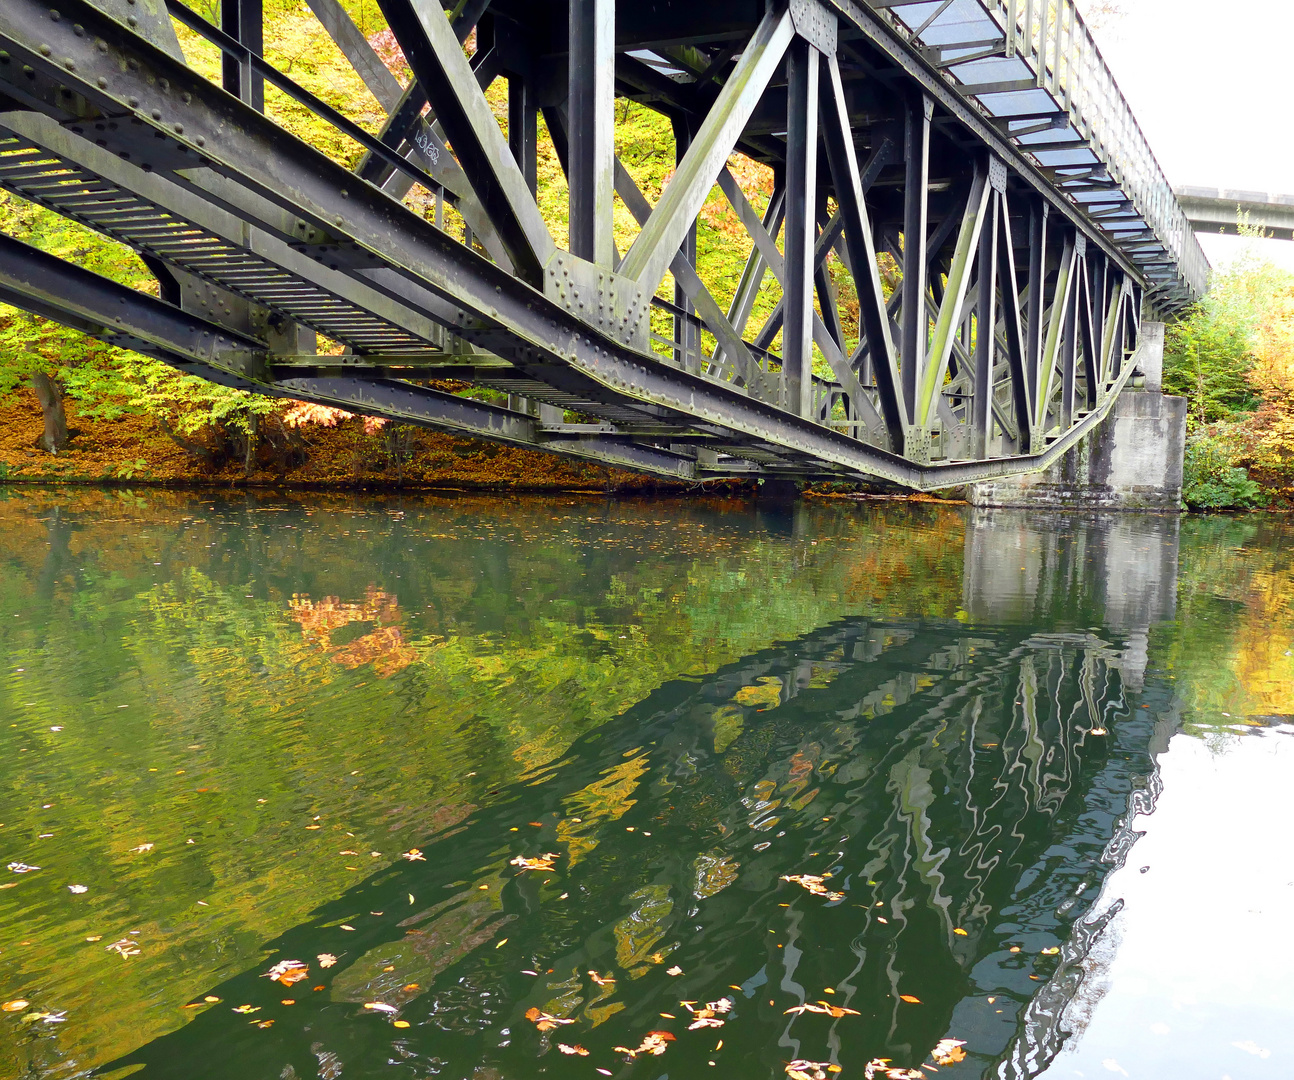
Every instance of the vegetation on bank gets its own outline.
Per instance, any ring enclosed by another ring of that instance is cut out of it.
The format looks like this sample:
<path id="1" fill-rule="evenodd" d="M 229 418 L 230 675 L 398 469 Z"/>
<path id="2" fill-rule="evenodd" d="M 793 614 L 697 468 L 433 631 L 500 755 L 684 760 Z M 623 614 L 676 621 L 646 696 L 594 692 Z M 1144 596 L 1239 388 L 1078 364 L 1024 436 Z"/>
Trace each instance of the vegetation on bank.
<path id="1" fill-rule="evenodd" d="M 1185 396 L 1189 402 L 1184 499 L 1189 506 L 1200 509 L 1289 508 L 1294 505 L 1294 275 L 1261 258 L 1252 247 L 1235 262 L 1215 272 L 1209 294 L 1167 327 L 1164 372 L 1164 392 Z M 1261 235 L 1242 226 L 1248 236 Z"/>

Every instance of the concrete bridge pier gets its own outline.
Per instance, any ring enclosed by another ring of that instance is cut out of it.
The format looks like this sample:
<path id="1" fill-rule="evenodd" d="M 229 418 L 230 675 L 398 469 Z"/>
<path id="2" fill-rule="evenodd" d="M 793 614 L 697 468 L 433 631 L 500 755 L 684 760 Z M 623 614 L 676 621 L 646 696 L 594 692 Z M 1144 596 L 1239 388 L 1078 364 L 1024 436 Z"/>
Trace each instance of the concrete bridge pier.
<path id="1" fill-rule="evenodd" d="M 1186 428 L 1187 399 L 1162 394 L 1164 323 L 1144 320 L 1141 325 L 1140 375 L 1134 374 L 1103 424 L 1063 455 L 1052 467 L 1039 473 L 978 483 L 968 487 L 968 500 L 973 506 L 1099 510 L 1180 510 Z"/>

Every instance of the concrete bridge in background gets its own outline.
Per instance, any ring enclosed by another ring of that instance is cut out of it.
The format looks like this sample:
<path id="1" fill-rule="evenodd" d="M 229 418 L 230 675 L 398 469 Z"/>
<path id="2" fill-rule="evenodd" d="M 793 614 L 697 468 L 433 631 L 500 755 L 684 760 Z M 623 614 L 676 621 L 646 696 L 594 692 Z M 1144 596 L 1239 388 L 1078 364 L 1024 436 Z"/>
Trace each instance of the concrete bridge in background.
<path id="1" fill-rule="evenodd" d="M 1240 221 L 1243 215 L 1250 226 L 1260 228 L 1273 239 L 1294 240 L 1294 195 L 1192 186 L 1178 186 L 1174 192 L 1192 228 L 1197 232 L 1238 235 Z"/>
<path id="2" fill-rule="evenodd" d="M 656 0 L 445 0 L 378 0 L 414 76 L 405 86 L 389 71 L 338 0 L 307 0 L 316 18 L 387 115 L 375 132 L 357 107 L 329 103 L 265 59 L 261 0 L 223 0 L 219 27 L 177 0 L 5 0 L 0 7 L 0 186 L 131 246 L 157 277 L 157 297 L 129 289 L 13 238 L 0 236 L 0 298 L 218 382 L 679 479 L 884 480 L 925 490 L 1045 470 L 1102 425 L 1129 384 L 1157 366 L 1154 325 L 1201 294 L 1209 269 L 1186 217 L 1071 0 Z M 627 101 L 657 112 L 672 130 L 676 170 L 654 204 L 616 153 Z M 698 219 L 717 188 L 749 254 L 736 280 L 716 280 L 697 253 Z M 559 161 L 570 198 L 557 210 L 537 198 L 537 162 L 551 154 Z M 311 145 L 265 112 L 266 94 L 314 117 L 321 145 Z M 221 56 L 215 80 L 186 63 L 176 25 Z M 729 168 L 734 153 L 768 167 L 771 196 L 755 195 Z M 441 390 L 446 379 L 473 384 L 475 396 Z"/>

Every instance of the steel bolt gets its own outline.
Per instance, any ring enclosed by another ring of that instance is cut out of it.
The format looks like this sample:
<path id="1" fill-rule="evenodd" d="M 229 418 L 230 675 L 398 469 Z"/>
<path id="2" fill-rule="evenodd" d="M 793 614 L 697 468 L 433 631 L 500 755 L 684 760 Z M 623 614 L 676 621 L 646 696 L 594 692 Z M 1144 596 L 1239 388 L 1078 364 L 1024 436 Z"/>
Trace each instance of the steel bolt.
<path id="1" fill-rule="evenodd" d="M 40 44 L 39 51 L 40 55 L 47 57 L 51 55 L 51 47 L 47 44 Z"/>

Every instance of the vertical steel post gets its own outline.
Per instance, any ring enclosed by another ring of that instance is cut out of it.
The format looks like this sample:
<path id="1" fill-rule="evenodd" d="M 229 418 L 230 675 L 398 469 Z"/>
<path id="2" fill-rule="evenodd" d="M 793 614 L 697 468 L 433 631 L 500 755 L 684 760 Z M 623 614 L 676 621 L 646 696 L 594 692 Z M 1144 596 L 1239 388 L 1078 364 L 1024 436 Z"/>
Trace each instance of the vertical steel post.
<path id="1" fill-rule="evenodd" d="M 1029 234 L 1028 291 L 1025 314 L 1026 328 L 1025 371 L 1030 391 L 1030 399 L 1036 406 L 1041 380 L 1041 360 L 1044 300 L 1045 267 L 1049 205 L 1040 198 L 1035 198 L 1031 200 Z"/>
<path id="2" fill-rule="evenodd" d="M 924 96 L 917 100 L 910 101 L 905 111 L 905 172 L 900 370 L 904 399 L 907 405 L 909 423 L 916 423 L 917 394 L 926 353 L 929 320 L 926 308 L 927 272 L 926 244 L 927 222 L 929 138 L 934 101 Z"/>
<path id="3" fill-rule="evenodd" d="M 533 91 L 528 81 L 521 76 L 509 74 L 508 79 L 508 129 L 509 145 L 533 196 L 537 193 L 537 124 L 538 110 L 535 104 Z"/>
<path id="4" fill-rule="evenodd" d="M 1064 299 L 1064 320 L 1061 330 L 1060 352 L 1062 371 L 1060 414 L 1060 426 L 1062 431 L 1067 430 L 1074 422 L 1076 399 L 1078 311 L 1083 256 L 1076 254 L 1071 272 L 1072 277 L 1067 294 Z"/>
<path id="5" fill-rule="evenodd" d="M 987 458 L 990 452 L 993 411 L 996 332 L 996 290 L 1000 199 L 991 196 L 986 211 L 988 218 L 979 232 L 978 255 L 978 296 L 977 300 L 974 362 L 975 366 L 972 401 L 972 454 L 977 458 Z"/>
<path id="6" fill-rule="evenodd" d="M 787 408 L 801 417 L 810 415 L 812 399 L 813 254 L 815 225 L 818 99 L 818 51 L 806 41 L 797 37 L 788 49 L 787 146 L 787 202 L 785 222 L 785 291 L 783 339 L 783 361 Z"/>
<path id="7" fill-rule="evenodd" d="M 254 53 L 262 54 L 264 50 L 263 41 L 262 0 L 221 0 L 221 29 Z M 233 56 L 222 54 L 222 84 L 225 89 L 259 111 L 264 111 L 264 80 L 251 69 L 250 65 Z"/>
<path id="8" fill-rule="evenodd" d="M 570 249 L 573 254 L 611 269 L 614 262 L 614 242 L 612 228 L 614 185 L 614 88 L 615 66 L 614 31 L 615 0 L 569 0 L 569 213 Z"/>
<path id="9" fill-rule="evenodd" d="M 675 360 L 688 371 L 700 372 L 700 350 L 699 329 L 690 318 L 674 315 Z M 676 166 L 682 162 L 692 142 L 692 132 L 687 118 L 676 116 L 672 122 L 676 152 Z M 680 248 L 680 253 L 690 266 L 695 267 L 697 254 L 696 250 L 697 230 L 693 221 Z M 674 304 L 689 316 L 695 310 L 684 288 L 676 281 L 674 291 Z"/>

